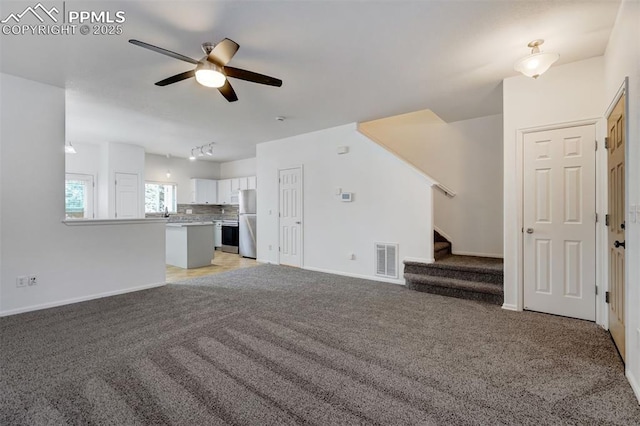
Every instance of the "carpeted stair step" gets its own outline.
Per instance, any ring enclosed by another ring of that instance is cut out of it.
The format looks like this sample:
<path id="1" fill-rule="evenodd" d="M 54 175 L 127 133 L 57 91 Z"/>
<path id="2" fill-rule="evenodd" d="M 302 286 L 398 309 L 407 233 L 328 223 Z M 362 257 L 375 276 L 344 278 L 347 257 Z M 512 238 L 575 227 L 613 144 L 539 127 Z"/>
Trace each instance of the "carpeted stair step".
<path id="1" fill-rule="evenodd" d="M 445 241 L 441 242 L 435 242 L 434 245 L 434 260 L 438 260 L 442 259 L 451 254 L 451 243 L 447 242 L 448 241 Z"/>
<path id="2" fill-rule="evenodd" d="M 465 256 L 459 256 L 451 255 L 430 264 L 408 261 L 404 261 L 404 272 L 407 273 L 432 276 L 437 277 L 445 277 L 476 282 L 482 282 L 496 284 L 503 286 L 504 278 L 501 259 L 495 259 L 487 260 L 488 264 L 482 264 L 479 262 L 473 262 L 476 258 Z M 460 260 L 457 258 L 465 258 Z"/>
<path id="3" fill-rule="evenodd" d="M 503 290 L 502 285 L 493 283 L 473 281 L 447 277 L 409 273 L 405 272 L 404 277 L 408 288 L 418 291 L 466 299 L 483 301 L 496 304 L 503 304 Z"/>

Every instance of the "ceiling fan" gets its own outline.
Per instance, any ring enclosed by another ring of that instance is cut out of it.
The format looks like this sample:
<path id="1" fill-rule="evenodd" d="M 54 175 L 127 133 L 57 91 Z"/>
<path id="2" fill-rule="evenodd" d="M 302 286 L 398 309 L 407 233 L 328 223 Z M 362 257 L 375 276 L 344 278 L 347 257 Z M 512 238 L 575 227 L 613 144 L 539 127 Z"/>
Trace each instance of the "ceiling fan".
<path id="1" fill-rule="evenodd" d="M 227 64 L 239 49 L 239 45 L 232 40 L 226 38 L 216 44 L 206 42 L 201 45 L 205 56 L 199 61 L 175 52 L 130 38 L 129 43 L 196 65 L 195 69 L 171 76 L 154 84 L 158 86 L 166 86 L 190 78 L 195 77 L 198 82 L 204 86 L 216 88 L 230 103 L 239 100 L 227 77 L 230 77 L 261 84 L 279 87 L 282 85 L 282 80 L 250 71 L 227 66 Z"/>

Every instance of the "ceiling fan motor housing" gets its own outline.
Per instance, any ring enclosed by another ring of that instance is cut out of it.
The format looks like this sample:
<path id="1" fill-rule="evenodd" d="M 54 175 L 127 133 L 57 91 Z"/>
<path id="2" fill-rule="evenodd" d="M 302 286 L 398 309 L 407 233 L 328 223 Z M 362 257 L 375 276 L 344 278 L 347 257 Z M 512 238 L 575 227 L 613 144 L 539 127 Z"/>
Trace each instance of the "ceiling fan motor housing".
<path id="1" fill-rule="evenodd" d="M 210 42 L 206 42 L 202 43 L 201 47 L 204 53 L 208 56 L 215 46 L 215 44 Z"/>

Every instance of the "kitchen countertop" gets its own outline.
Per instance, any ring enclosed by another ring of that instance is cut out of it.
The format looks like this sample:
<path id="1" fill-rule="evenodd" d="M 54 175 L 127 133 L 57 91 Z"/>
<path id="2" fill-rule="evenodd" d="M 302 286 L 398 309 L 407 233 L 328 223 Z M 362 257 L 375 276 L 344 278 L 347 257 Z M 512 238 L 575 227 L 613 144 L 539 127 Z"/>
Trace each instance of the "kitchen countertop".
<path id="1" fill-rule="evenodd" d="M 166 224 L 167 227 L 178 227 L 197 226 L 213 226 L 215 222 L 171 222 Z"/>

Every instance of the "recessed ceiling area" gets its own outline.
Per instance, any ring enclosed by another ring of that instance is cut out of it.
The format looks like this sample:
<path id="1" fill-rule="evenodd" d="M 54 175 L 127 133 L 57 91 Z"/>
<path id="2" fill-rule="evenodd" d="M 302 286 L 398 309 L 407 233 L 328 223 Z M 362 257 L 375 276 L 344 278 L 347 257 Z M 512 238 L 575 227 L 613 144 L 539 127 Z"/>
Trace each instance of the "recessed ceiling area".
<path id="1" fill-rule="evenodd" d="M 512 65 L 530 52 L 526 44 L 537 37 L 546 40 L 542 50 L 560 53 L 560 59 L 554 66 L 602 55 L 619 7 L 619 1 L 542 1 L 526 2 L 482 1 L 267 1 L 162 1 L 96 1 L 71 3 L 75 9 L 125 11 L 122 35 L 0 36 L 0 71 L 67 89 L 66 139 L 74 143 L 122 142 L 143 146 L 147 152 L 186 158 L 193 147 L 215 142 L 215 162 L 254 157 L 255 144 L 352 122 L 361 122 L 429 108 L 446 122 L 502 113 L 502 79 L 518 74 Z M 231 65 L 282 79 L 282 87 L 271 87 L 238 80 L 231 81 L 240 101 L 229 103 L 215 89 L 202 87 L 193 78 L 161 88 L 153 83 L 190 69 L 194 66 L 127 43 L 134 38 L 199 60 L 202 56 L 201 43 L 219 41 L 226 37 L 241 45 Z M 0 17 L 25 8 L 33 3 L 2 1 Z M 282 122 L 274 119 L 277 115 L 288 118 Z"/>

